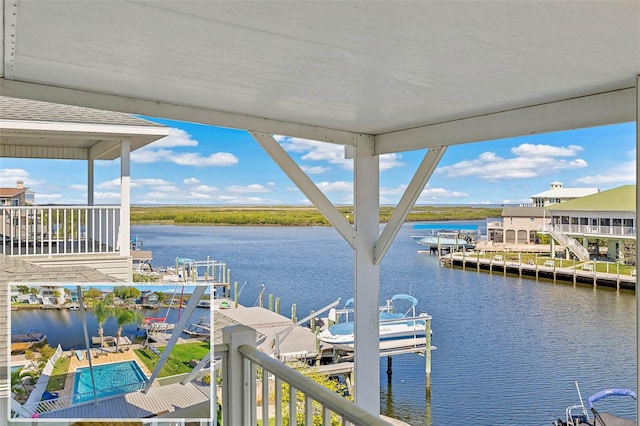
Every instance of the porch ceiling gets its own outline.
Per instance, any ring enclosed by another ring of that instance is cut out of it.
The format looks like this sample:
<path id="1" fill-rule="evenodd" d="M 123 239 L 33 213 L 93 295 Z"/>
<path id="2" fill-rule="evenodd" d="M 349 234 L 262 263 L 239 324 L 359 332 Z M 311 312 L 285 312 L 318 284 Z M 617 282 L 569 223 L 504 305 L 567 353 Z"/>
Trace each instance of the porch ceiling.
<path id="1" fill-rule="evenodd" d="M 7 95 L 202 122 L 210 124 L 353 144 L 353 132 L 375 135 L 376 152 L 380 153 L 634 120 L 634 79 L 640 72 L 640 1 L 562 2 L 377 2 L 367 1 L 319 2 L 83 1 L 4 1 L 4 33 L 0 89 Z"/>

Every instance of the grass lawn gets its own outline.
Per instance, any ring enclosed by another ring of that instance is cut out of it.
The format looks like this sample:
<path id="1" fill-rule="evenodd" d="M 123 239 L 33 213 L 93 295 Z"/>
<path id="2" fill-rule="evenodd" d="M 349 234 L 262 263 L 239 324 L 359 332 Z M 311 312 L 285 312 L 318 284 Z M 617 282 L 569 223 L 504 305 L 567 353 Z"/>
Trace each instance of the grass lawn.
<path id="1" fill-rule="evenodd" d="M 191 343 L 179 344 L 174 347 L 171 354 L 161 370 L 158 377 L 166 377 L 190 372 L 193 368 L 189 364 L 192 359 L 201 360 L 210 350 L 210 344 L 205 342 L 199 342 L 197 343 Z M 151 351 L 147 349 L 135 349 L 136 353 L 149 370 L 153 371 L 160 358 Z M 166 347 L 158 347 L 159 351 L 163 353 Z"/>
<path id="2" fill-rule="evenodd" d="M 52 392 L 64 389 L 65 385 L 66 378 L 70 362 L 70 357 L 63 356 L 58 359 L 55 365 L 50 378 L 47 385 L 47 390 Z"/>

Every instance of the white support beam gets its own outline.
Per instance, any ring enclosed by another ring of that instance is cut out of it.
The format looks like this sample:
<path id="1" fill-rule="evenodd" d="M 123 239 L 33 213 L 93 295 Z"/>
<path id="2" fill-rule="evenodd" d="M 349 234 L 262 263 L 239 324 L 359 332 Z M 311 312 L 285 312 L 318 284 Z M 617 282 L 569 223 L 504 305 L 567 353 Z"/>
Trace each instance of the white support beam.
<path id="1" fill-rule="evenodd" d="M 131 202 L 130 189 L 131 186 L 130 181 L 130 142 L 124 139 L 121 143 L 121 199 L 120 222 L 120 230 L 119 234 L 120 238 L 120 252 L 121 256 L 130 256 L 130 206 Z"/>
<path id="2" fill-rule="evenodd" d="M 119 144 L 115 141 L 111 140 L 103 140 L 92 145 L 88 150 L 89 152 L 89 160 L 97 159 L 106 158 L 114 152 L 119 150 L 120 148 Z"/>
<path id="3" fill-rule="evenodd" d="M 631 88 L 597 94 L 489 114 L 376 135 L 375 153 L 379 155 L 389 153 L 428 148 L 443 145 L 447 146 L 557 131 L 634 121 L 635 89 Z"/>
<path id="4" fill-rule="evenodd" d="M 216 126 L 290 136 L 345 145 L 354 145 L 355 141 L 353 133 L 340 130 L 323 128 L 319 127 L 258 117 L 174 104 L 170 103 L 115 95 L 111 95 L 88 91 L 50 86 L 4 79 L 0 79 L 0 93 L 6 96 L 38 100 L 56 103 L 80 106 L 184 121 L 194 122 Z"/>
<path id="5" fill-rule="evenodd" d="M 637 229 L 640 222 L 640 215 L 638 212 L 638 200 L 640 200 L 640 192 L 638 184 L 640 176 L 640 149 L 638 149 L 640 144 L 640 74 L 636 78 L 636 103 L 635 107 L 636 119 L 636 222 L 635 224 Z M 636 354 L 636 392 L 640 387 L 640 374 L 637 373 L 640 371 L 640 359 L 637 354 L 640 354 L 640 297 L 638 297 L 638 279 L 636 278 Z M 640 252 L 636 249 L 636 265 L 640 265 Z M 640 401 L 636 401 L 636 417 L 640 412 Z M 638 246 L 636 241 L 636 247 Z"/>
<path id="6" fill-rule="evenodd" d="M 95 204 L 94 196 L 95 190 L 95 175 L 94 160 L 90 158 L 87 161 L 87 200 L 88 206 L 94 206 Z"/>
<path id="7" fill-rule="evenodd" d="M 360 136 L 355 149 L 354 170 L 354 194 L 356 245 L 354 257 L 354 280 L 355 320 L 354 324 L 355 350 L 354 358 L 355 362 L 355 404 L 377 417 L 380 413 L 380 402 L 379 391 L 380 387 L 379 366 L 379 315 L 380 267 L 373 262 L 373 249 L 379 234 L 379 157 L 373 153 L 373 141 L 371 137 Z"/>
<path id="8" fill-rule="evenodd" d="M 374 264 L 379 265 L 392 243 L 409 213 L 441 159 L 447 147 L 438 147 L 429 149 L 415 173 L 410 183 L 404 192 L 397 206 L 394 210 L 390 219 L 385 226 L 374 247 Z"/>
<path id="9" fill-rule="evenodd" d="M 209 287 L 202 285 L 196 285 L 190 297 L 188 302 L 174 328 L 174 330 L 183 330 L 187 325 L 193 313 L 197 306 L 198 302 Z M 181 332 L 173 332 L 153 371 L 143 390 L 143 393 L 147 393 L 151 388 L 155 380 L 158 376 L 164 364 L 169 357 L 180 336 Z"/>
<path id="10" fill-rule="evenodd" d="M 349 223 L 332 203 L 301 169 L 270 134 L 258 132 L 249 132 L 263 148 L 312 203 L 317 207 L 332 225 L 349 244 L 353 248 L 355 248 L 355 240 L 354 231 Z"/>

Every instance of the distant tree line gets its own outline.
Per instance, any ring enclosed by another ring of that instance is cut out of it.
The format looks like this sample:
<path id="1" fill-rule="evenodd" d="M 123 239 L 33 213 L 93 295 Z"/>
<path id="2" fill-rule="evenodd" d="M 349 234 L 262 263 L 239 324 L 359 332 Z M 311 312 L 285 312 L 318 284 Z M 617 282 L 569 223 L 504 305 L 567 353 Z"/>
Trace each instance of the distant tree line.
<path id="1" fill-rule="evenodd" d="M 328 226 L 329 223 L 316 207 L 248 207 L 242 208 L 220 207 L 165 206 L 161 207 L 131 207 L 131 223 L 152 223 L 204 225 L 266 225 L 289 226 Z M 428 206 L 420 206 L 414 208 L 407 217 L 408 222 L 424 221 L 484 220 L 488 217 L 496 217 L 501 215 L 502 208 L 471 207 L 465 206 L 456 207 Z M 380 222 L 385 223 L 389 220 L 395 208 L 389 207 L 380 207 Z M 349 222 L 353 223 L 354 217 L 353 207 L 348 207 L 338 207 L 338 209 Z"/>

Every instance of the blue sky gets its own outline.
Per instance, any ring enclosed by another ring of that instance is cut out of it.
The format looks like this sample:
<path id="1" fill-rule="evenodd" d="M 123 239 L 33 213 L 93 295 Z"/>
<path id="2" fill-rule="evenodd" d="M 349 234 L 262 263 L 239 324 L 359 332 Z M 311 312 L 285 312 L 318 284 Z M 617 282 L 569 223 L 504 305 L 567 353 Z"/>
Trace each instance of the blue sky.
<path id="1" fill-rule="evenodd" d="M 514 204 L 531 202 L 530 196 L 548 189 L 551 181 L 560 181 L 567 187 L 593 187 L 604 190 L 627 184 L 635 184 L 635 123 L 615 125 L 461 145 L 449 147 L 417 203 L 422 204 Z M 304 205 L 310 203 L 252 137 L 243 131 L 144 117 L 170 127 L 169 136 L 131 154 L 132 201 L 134 205 L 162 204 L 209 205 Z M 86 204 L 86 163 L 82 161 L 3 159 L 0 168 L 0 187 L 15 187 L 16 180 L 21 180 L 36 193 L 36 204 Z M 334 204 L 351 204 L 353 199 L 353 161 L 345 160 L 343 146 L 287 137 L 278 137 L 279 142 Z M 426 151 L 415 151 L 381 156 L 381 204 L 396 204 Z M 119 160 L 95 162 L 96 204 L 119 203 Z"/>

